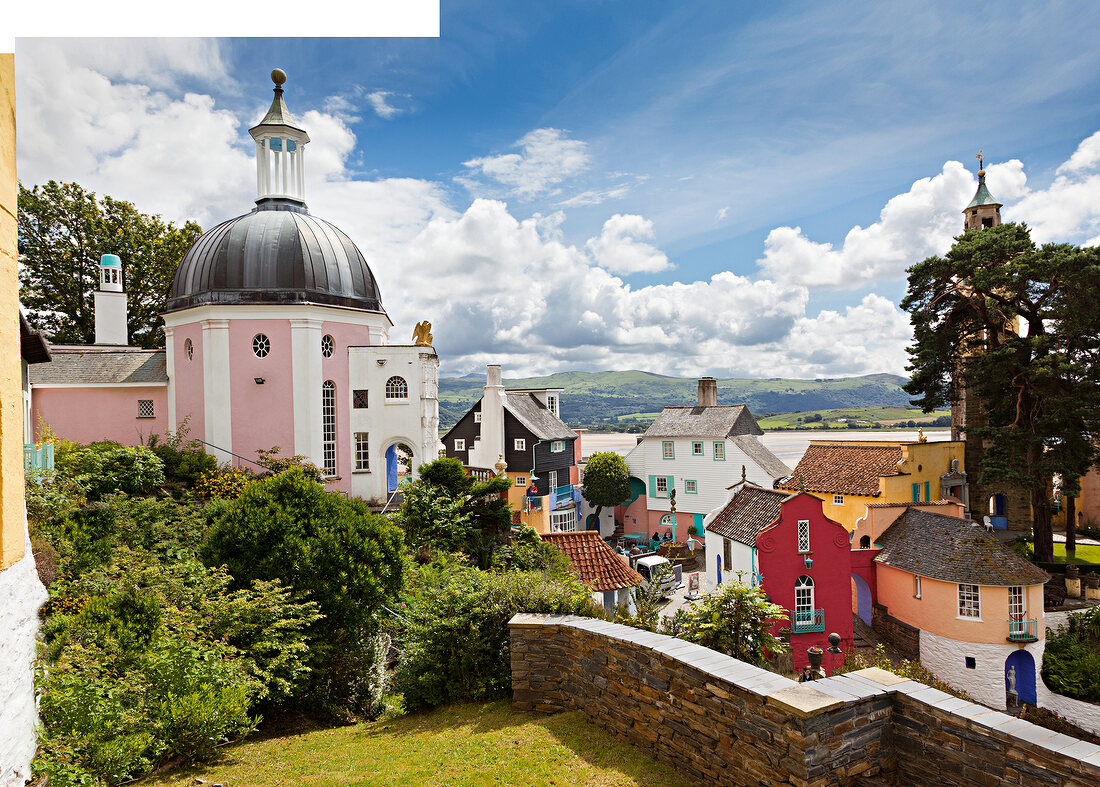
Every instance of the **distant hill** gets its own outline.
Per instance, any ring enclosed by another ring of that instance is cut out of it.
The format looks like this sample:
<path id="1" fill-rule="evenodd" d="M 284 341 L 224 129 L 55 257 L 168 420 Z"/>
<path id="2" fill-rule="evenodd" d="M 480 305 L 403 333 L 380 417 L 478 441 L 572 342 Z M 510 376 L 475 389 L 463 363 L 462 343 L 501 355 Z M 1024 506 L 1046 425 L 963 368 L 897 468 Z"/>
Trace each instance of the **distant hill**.
<path id="1" fill-rule="evenodd" d="M 543 377 L 504 380 L 506 388 L 562 388 L 561 415 L 565 422 L 576 428 L 614 424 L 629 425 L 632 421 L 647 422 L 666 405 L 694 405 L 697 400 L 697 378 L 679 378 L 633 370 L 613 372 L 565 372 Z M 893 374 L 876 374 L 859 377 L 808 380 L 773 378 L 769 379 L 717 379 L 719 404 L 747 404 L 754 415 L 859 407 L 909 407 L 909 395 L 899 388 L 907 379 Z M 482 395 L 484 375 L 468 375 L 461 378 L 441 378 L 439 384 L 441 430 L 449 429 Z"/>

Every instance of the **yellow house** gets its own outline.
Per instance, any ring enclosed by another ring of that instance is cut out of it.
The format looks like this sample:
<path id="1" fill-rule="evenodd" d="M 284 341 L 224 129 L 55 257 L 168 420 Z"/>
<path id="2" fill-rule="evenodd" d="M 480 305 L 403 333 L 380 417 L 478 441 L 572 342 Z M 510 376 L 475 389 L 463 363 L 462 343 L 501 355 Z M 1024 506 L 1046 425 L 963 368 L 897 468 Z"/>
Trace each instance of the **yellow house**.
<path id="1" fill-rule="evenodd" d="M 39 608 L 47 596 L 37 576 L 34 558 L 29 549 L 24 502 L 24 368 L 18 300 L 17 192 L 15 128 L 14 54 L 0 54 L 0 629 L 3 633 L 3 657 L 0 661 L 0 685 L 3 699 L 0 704 L 0 784 L 22 784 L 31 777 L 30 764 L 36 750 L 36 714 L 33 684 L 33 665 Z"/>
<path id="2" fill-rule="evenodd" d="M 805 490 L 824 498 L 824 515 L 844 525 L 851 533 L 870 504 L 911 502 L 951 499 L 967 504 L 968 491 L 964 461 L 964 441 L 909 442 L 813 440 L 791 475 L 776 482 L 775 488 L 791 491 Z"/>

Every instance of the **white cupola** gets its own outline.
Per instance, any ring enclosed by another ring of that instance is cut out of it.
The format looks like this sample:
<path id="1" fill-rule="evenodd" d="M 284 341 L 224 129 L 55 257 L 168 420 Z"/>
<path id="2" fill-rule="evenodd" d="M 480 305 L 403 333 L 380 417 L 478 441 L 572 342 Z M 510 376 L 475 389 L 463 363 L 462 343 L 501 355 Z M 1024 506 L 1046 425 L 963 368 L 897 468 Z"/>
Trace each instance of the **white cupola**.
<path id="1" fill-rule="evenodd" d="M 310 140 L 307 132 L 296 125 L 283 99 L 283 85 L 287 78 L 285 72 L 279 69 L 271 71 L 271 78 L 275 85 L 275 97 L 267 113 L 258 125 L 248 131 L 256 142 L 257 178 L 257 202 L 267 199 L 287 199 L 304 205 L 304 147 Z"/>
<path id="2" fill-rule="evenodd" d="M 99 268 L 99 288 L 94 294 L 95 344 L 118 345 L 124 346 L 128 344 L 127 315 L 128 300 L 123 288 L 123 277 L 121 259 L 115 254 L 102 254 Z"/>

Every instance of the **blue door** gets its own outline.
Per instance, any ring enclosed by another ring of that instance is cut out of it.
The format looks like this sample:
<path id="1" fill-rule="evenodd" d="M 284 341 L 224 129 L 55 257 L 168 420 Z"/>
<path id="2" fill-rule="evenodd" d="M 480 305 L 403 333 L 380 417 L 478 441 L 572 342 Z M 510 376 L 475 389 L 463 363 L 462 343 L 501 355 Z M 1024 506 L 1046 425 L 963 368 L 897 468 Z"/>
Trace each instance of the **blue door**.
<path id="1" fill-rule="evenodd" d="M 1035 665 L 1034 660 L 1030 652 L 1021 649 L 1013 652 L 1005 662 L 1005 684 L 1007 693 L 1009 686 L 1009 669 L 1014 667 L 1015 687 L 1019 701 L 1033 706 L 1036 705 L 1036 688 Z"/>
<path id="2" fill-rule="evenodd" d="M 716 584 L 719 585 L 722 583 L 722 555 L 716 555 L 716 562 L 717 580 Z"/>
<path id="3" fill-rule="evenodd" d="M 868 584 L 864 578 L 856 574 L 852 574 L 852 581 L 854 582 L 856 590 L 857 607 L 856 612 L 860 619 L 869 626 L 872 622 L 872 601 L 871 592 Z"/>
<path id="4" fill-rule="evenodd" d="M 391 445 L 385 453 L 387 480 L 387 492 L 391 493 L 398 488 L 398 463 L 396 453 L 396 445 Z"/>

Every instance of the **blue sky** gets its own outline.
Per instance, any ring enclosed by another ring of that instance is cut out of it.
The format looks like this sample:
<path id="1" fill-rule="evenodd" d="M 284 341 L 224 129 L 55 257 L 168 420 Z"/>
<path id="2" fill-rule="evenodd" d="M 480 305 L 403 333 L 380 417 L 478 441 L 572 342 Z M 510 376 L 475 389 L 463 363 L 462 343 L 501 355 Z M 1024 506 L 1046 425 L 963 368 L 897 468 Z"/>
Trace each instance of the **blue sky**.
<path id="1" fill-rule="evenodd" d="M 371 259 L 399 342 L 418 319 L 432 319 L 445 373 L 462 374 L 499 361 L 513 374 L 579 369 L 644 368 L 661 373 L 814 377 L 903 370 L 909 325 L 898 309 L 906 265 L 947 249 L 975 186 L 976 149 L 987 152 L 990 188 L 1005 205 L 1005 218 L 1029 221 L 1037 239 L 1092 243 L 1100 239 L 1100 5 L 1047 3 L 1040 7 L 822 3 L 445 2 L 437 39 L 16 39 L 21 178 L 26 186 L 50 178 L 75 181 L 177 220 L 196 217 L 205 227 L 248 210 L 254 197 L 249 128 L 270 101 L 270 68 L 287 70 L 286 100 L 314 137 L 308 152 L 310 209 L 346 230 Z"/>

